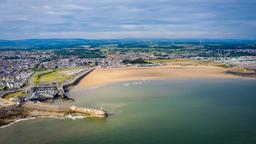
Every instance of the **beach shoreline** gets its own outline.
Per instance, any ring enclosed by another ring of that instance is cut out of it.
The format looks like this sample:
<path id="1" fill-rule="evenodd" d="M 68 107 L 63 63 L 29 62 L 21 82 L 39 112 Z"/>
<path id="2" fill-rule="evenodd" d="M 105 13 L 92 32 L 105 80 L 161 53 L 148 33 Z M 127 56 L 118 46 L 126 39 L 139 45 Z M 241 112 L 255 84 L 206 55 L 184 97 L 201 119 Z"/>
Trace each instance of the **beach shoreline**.
<path id="1" fill-rule="evenodd" d="M 79 82 L 78 86 L 87 88 L 94 87 L 101 85 L 104 85 L 113 83 L 130 81 L 141 80 L 152 80 L 163 79 L 186 78 L 242 78 L 241 76 L 229 74 L 226 72 L 231 69 L 227 68 L 225 68 L 214 66 L 180 66 L 176 65 L 178 66 L 165 66 L 143 67 L 136 67 L 114 68 L 97 68 L 85 77 Z"/>

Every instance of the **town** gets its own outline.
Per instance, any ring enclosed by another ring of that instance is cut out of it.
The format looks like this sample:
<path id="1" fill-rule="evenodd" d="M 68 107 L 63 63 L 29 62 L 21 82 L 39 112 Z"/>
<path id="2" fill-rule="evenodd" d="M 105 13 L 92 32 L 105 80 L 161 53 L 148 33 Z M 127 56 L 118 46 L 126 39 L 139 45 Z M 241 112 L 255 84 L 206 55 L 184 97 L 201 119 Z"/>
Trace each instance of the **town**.
<path id="1" fill-rule="evenodd" d="M 62 83 L 80 72 L 84 69 L 98 67 L 116 67 L 139 66 L 144 66 L 161 65 L 165 64 L 163 60 L 170 62 L 170 60 L 185 59 L 189 60 L 189 63 L 196 61 L 209 62 L 227 66 L 238 66 L 242 68 L 253 70 L 256 68 L 256 44 L 252 42 L 248 43 L 234 44 L 230 43 L 216 42 L 206 41 L 205 43 L 194 41 L 183 42 L 170 40 L 154 41 L 146 41 L 141 42 L 133 41 L 126 41 L 122 42 L 118 41 L 104 41 L 100 42 L 96 41 L 92 41 L 74 40 L 74 43 L 81 43 L 77 45 L 72 45 L 68 44 L 60 48 L 53 47 L 46 45 L 24 48 L 23 44 L 20 49 L 18 46 L 6 45 L 2 44 L 0 56 L 0 93 L 2 97 L 6 96 L 10 93 L 18 92 L 18 95 L 26 95 L 29 90 L 35 85 L 55 82 Z M 56 73 L 56 75 L 62 75 L 62 78 L 45 81 L 43 77 L 41 79 L 40 76 L 46 74 L 50 75 L 52 73 Z M 47 90 L 44 93 L 52 98 L 57 94 L 52 90 Z M 160 62 L 155 60 L 162 60 L 161 64 Z M 45 49 L 38 49 L 42 47 Z"/>
<path id="2" fill-rule="evenodd" d="M 27 47 L 22 43 L 17 46 L 18 41 L 14 45 L 10 44 L 12 41 L 7 44 L 0 42 L 0 94 L 1 98 L 0 105 L 2 111 L 0 117 L 5 117 L 8 113 L 10 106 L 13 113 L 18 111 L 18 115 L 22 117 L 24 112 L 20 115 L 20 105 L 24 109 L 45 111 L 52 111 L 64 113 L 69 113 L 80 112 L 98 117 L 106 117 L 107 113 L 101 108 L 100 110 L 94 109 L 74 107 L 67 107 L 63 109 L 56 106 L 46 104 L 57 99 L 69 100 L 73 101 L 74 99 L 68 95 L 69 88 L 77 84 L 84 76 L 88 74 L 96 68 L 112 68 L 135 67 L 169 66 L 178 65 L 184 66 L 191 65 L 206 65 L 230 68 L 228 73 L 243 76 L 256 77 L 256 42 L 235 44 L 231 43 L 217 42 L 206 41 L 203 45 L 202 41 L 196 42 L 187 41 L 177 42 L 167 40 L 157 41 L 159 40 L 149 41 L 108 41 L 88 41 L 79 39 L 65 45 L 66 40 L 61 41 L 61 47 L 58 40 L 55 44 L 55 40 L 41 40 Z"/>

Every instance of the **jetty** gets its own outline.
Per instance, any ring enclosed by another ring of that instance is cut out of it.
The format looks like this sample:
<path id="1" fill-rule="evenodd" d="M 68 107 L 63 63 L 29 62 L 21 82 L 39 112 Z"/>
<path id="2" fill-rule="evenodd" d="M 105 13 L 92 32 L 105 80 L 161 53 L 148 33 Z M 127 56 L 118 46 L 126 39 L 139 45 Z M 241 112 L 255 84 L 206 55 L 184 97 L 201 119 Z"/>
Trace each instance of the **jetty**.
<path id="1" fill-rule="evenodd" d="M 81 114 L 93 117 L 104 118 L 108 116 L 107 112 L 103 110 L 94 109 L 90 108 L 86 108 L 74 106 L 68 107 L 70 106 L 63 106 L 47 104 L 39 102 L 33 103 L 35 102 L 27 102 L 22 105 L 22 107 L 26 110 L 38 111 L 47 112 L 54 112 L 59 113 L 72 114 L 74 113 Z"/>

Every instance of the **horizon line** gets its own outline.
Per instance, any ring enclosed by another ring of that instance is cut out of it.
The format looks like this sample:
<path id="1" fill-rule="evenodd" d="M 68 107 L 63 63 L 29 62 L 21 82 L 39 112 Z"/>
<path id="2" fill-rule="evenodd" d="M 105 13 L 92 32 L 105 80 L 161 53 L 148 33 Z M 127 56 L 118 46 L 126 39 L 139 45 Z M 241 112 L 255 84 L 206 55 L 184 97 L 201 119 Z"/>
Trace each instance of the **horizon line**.
<path id="1" fill-rule="evenodd" d="M 31 40 L 218 40 L 216 41 L 221 40 L 226 40 L 243 41 L 256 41 L 256 39 L 248 39 L 232 38 L 218 38 L 220 39 L 212 38 L 77 38 L 73 37 L 75 38 L 33 38 L 17 39 L 0 39 L 0 41 L 14 41 Z"/>

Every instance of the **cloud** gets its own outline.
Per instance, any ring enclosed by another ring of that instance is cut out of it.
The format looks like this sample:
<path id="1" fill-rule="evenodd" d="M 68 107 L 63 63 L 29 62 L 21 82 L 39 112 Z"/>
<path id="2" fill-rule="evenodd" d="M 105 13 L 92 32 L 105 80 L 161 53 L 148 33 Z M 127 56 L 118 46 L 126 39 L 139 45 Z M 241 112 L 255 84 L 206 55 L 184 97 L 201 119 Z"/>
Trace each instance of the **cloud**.
<path id="1" fill-rule="evenodd" d="M 98 1 L 86 0 L 64 0 L 60 1 L 56 0 L 25 0 L 21 1 L 17 0 L 2 0 L 0 3 L 0 25 L 1 39 L 45 38 L 73 37 L 90 38 L 122 38 L 126 37 L 139 38 L 147 37 L 156 38 L 192 38 L 196 37 L 209 38 L 228 38 L 251 39 L 256 39 L 256 32 L 255 27 L 256 15 L 254 14 L 256 7 L 256 2 L 253 0 L 242 1 L 244 0 L 207 0 L 156 0 L 105 0 Z"/>

